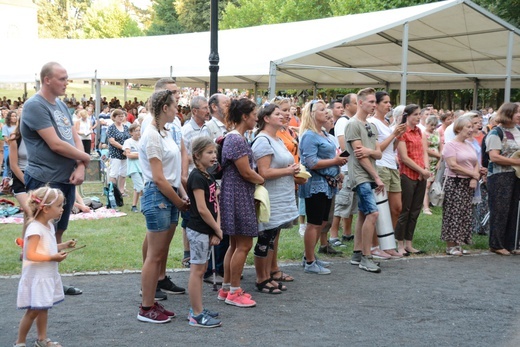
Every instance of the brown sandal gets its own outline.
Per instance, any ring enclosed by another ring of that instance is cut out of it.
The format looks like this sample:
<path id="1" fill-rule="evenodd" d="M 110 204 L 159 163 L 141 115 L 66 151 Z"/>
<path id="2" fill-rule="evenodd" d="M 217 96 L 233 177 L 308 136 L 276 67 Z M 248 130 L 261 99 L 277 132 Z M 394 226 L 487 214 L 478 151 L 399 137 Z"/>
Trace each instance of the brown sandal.
<path id="1" fill-rule="evenodd" d="M 279 282 L 293 282 L 294 280 L 294 278 L 280 270 L 275 270 L 277 271 L 273 271 L 270 273 L 272 280 Z M 278 277 L 273 276 L 278 273 L 280 273 L 280 276 Z"/>

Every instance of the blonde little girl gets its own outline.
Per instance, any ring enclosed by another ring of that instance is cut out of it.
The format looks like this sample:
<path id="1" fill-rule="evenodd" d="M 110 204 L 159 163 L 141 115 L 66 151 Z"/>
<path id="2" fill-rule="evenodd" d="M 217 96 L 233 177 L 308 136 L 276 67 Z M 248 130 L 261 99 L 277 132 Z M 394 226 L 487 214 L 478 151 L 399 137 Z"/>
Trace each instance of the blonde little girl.
<path id="1" fill-rule="evenodd" d="M 27 206 L 33 218 L 29 220 L 24 239 L 23 261 L 22 274 L 19 282 L 17 304 L 18 309 L 23 309 L 27 310 L 20 322 L 17 341 L 14 347 L 25 347 L 27 335 L 34 321 L 36 320 L 37 332 L 38 337 L 34 345 L 36 347 L 61 347 L 59 343 L 51 341 L 47 336 L 48 309 L 64 300 L 63 286 L 58 270 L 58 263 L 62 261 L 67 257 L 67 253 L 62 251 L 67 248 L 75 247 L 75 241 L 71 240 L 57 244 L 55 234 L 54 221 L 60 219 L 63 212 L 64 196 L 60 190 L 46 186 L 30 192 Z"/>

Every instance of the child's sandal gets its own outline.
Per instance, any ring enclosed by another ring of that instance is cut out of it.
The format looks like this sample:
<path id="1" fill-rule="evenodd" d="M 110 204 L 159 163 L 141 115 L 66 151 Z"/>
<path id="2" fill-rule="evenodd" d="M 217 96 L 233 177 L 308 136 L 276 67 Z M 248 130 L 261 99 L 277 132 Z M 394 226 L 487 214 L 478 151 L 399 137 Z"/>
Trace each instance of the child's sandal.
<path id="1" fill-rule="evenodd" d="M 63 347 L 57 342 L 52 342 L 49 337 L 44 340 L 36 340 L 34 346 L 37 347 Z"/>

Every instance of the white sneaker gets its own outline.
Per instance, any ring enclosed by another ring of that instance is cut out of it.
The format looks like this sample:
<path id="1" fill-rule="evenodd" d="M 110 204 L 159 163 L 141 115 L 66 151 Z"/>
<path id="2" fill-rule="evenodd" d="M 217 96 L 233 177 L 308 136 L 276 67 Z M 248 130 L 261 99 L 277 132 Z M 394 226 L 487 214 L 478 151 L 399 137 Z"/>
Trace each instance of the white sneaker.
<path id="1" fill-rule="evenodd" d="M 331 271 L 319 265 L 318 265 L 316 261 L 315 261 L 310 264 L 305 264 L 304 272 L 309 273 L 321 275 L 326 275 L 331 273 Z"/>
<path id="2" fill-rule="evenodd" d="M 304 237 L 305 232 L 306 228 L 306 224 L 300 224 L 299 231 L 300 236 L 303 237 Z"/>

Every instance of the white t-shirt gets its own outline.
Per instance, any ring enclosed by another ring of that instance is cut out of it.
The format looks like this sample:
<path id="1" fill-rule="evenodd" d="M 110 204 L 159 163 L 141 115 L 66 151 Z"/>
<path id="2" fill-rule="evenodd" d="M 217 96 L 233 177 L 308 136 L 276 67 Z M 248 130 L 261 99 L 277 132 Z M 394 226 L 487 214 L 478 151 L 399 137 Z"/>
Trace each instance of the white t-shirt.
<path id="1" fill-rule="evenodd" d="M 144 134 L 145 130 L 151 122 L 153 118 L 149 112 L 144 114 L 143 119 L 141 123 L 140 132 L 141 132 L 141 136 Z"/>
<path id="2" fill-rule="evenodd" d="M 338 137 L 341 136 L 344 138 L 345 134 L 345 128 L 349 121 L 345 116 L 342 116 L 336 121 L 334 129 L 335 138 L 338 145 L 339 147 L 339 141 Z M 343 172 L 348 171 L 348 164 L 346 164 L 341 167 L 341 171 Z M 346 150 L 346 145 L 345 148 Z"/>
<path id="3" fill-rule="evenodd" d="M 149 160 L 151 158 L 157 158 L 162 161 L 164 175 L 169 184 L 179 189 L 181 182 L 181 154 L 179 146 L 175 142 L 170 131 L 164 131 L 160 134 L 154 126 L 148 126 L 139 142 L 139 161 L 145 183 L 153 181 L 151 168 Z"/>
<path id="4" fill-rule="evenodd" d="M 397 169 L 396 156 L 393 145 L 395 138 L 386 148 L 382 153 L 382 158 L 376 161 L 376 166 L 386 167 L 392 169 Z M 379 144 L 380 143 L 387 139 L 393 132 L 391 128 L 375 117 L 371 117 L 366 120 L 375 125 L 378 131 L 378 136 L 377 140 Z"/>
<path id="5" fill-rule="evenodd" d="M 454 123 L 451 123 L 446 129 L 444 133 L 444 144 L 445 144 L 454 140 L 455 136 L 456 136 L 453 129 L 454 127 Z"/>

